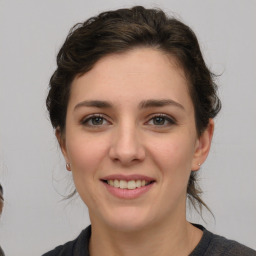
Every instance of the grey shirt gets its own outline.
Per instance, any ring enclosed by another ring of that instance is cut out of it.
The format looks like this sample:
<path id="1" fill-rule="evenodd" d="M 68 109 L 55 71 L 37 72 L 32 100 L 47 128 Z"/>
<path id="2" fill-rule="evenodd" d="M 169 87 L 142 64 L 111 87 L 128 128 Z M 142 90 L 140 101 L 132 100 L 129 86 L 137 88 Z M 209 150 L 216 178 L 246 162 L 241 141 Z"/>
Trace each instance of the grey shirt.
<path id="1" fill-rule="evenodd" d="M 235 241 L 226 239 L 226 238 L 216 235 L 210 232 L 200 225 L 193 225 L 195 226 L 203 231 L 203 235 L 199 243 L 193 251 L 189 256 L 250 256 L 256 256 L 256 251 L 253 250 Z M 91 226 L 89 226 L 84 230 L 80 234 L 76 239 L 65 244 L 57 247 L 53 250 L 41 256 L 89 256 L 89 242 L 91 234 Z"/>

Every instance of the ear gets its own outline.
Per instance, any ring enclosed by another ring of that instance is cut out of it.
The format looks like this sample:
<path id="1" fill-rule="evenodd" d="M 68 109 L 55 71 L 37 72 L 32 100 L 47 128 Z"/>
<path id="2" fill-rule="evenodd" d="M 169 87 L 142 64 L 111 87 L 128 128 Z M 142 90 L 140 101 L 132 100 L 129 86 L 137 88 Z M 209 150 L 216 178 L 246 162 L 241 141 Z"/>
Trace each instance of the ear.
<path id="1" fill-rule="evenodd" d="M 65 159 L 66 163 L 69 163 L 69 160 L 66 147 L 65 135 L 62 133 L 59 127 L 57 127 L 55 133 L 55 135 L 58 141 L 60 148 Z"/>
<path id="2" fill-rule="evenodd" d="M 200 167 L 206 159 L 210 150 L 211 144 L 212 139 L 214 130 L 214 123 L 213 119 L 209 119 L 209 123 L 207 127 L 197 140 L 196 145 L 195 151 L 192 164 L 192 171 L 196 171 L 200 169 Z"/>

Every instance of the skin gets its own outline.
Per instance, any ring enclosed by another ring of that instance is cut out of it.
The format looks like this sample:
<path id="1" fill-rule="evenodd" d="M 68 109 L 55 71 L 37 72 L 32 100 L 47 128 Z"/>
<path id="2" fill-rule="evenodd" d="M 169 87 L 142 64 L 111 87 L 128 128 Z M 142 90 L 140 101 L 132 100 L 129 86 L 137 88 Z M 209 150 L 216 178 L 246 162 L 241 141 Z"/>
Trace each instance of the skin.
<path id="1" fill-rule="evenodd" d="M 197 171 L 206 158 L 209 151 L 213 132 L 213 121 L 209 119 L 209 125 L 199 138 L 196 131 L 193 105 L 188 90 L 188 84 L 183 69 L 179 67 L 174 58 L 158 50 L 149 48 L 137 48 L 121 54 L 113 54 L 103 58 L 87 73 L 75 78 L 72 84 L 70 98 L 67 110 L 65 133 L 56 132 L 66 162 L 70 164 L 76 188 L 84 203 L 88 206 L 92 227 L 92 236 L 90 242 L 90 255 L 97 255 L 171 255 L 188 255 L 195 247 L 202 237 L 202 232 L 186 221 L 186 189 L 191 170 Z M 155 180 L 149 191 L 135 199 L 120 199 L 109 193 L 101 179 L 106 176 L 114 174 L 130 175 L 132 174 L 145 175 Z M 152 104 L 152 100 L 166 103 L 161 105 Z M 107 104 L 92 104 L 92 101 L 106 102 Z"/>

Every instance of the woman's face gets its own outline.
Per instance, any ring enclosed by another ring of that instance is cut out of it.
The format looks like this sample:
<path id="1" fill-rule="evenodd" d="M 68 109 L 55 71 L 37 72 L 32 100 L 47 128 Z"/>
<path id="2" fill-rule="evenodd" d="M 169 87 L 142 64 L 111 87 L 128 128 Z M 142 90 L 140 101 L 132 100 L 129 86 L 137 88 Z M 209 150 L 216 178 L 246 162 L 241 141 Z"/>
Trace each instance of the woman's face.
<path id="1" fill-rule="evenodd" d="M 198 170 L 198 164 L 204 161 L 208 152 L 212 133 L 207 131 L 198 139 L 196 130 L 193 105 L 188 90 L 187 82 L 183 71 L 171 57 L 158 50 L 146 48 L 139 48 L 120 54 L 114 54 L 103 58 L 97 62 L 93 69 L 73 81 L 67 112 L 65 133 L 63 137 L 57 133 L 66 161 L 70 163 L 76 188 L 82 199 L 88 207 L 92 223 L 97 223 L 121 230 L 134 230 L 167 222 L 185 218 L 185 206 L 187 185 L 191 170 Z"/>

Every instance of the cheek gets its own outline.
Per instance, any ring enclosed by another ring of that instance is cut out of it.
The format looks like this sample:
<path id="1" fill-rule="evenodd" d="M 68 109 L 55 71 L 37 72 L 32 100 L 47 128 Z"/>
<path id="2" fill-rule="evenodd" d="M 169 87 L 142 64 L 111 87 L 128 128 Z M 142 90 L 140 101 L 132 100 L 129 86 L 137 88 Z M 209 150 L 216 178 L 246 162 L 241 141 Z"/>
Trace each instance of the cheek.
<path id="1" fill-rule="evenodd" d="M 97 194 L 94 193 L 95 187 L 95 182 L 97 181 L 99 173 L 98 170 L 100 170 L 102 165 L 104 162 L 104 158 L 107 152 L 106 147 L 106 143 L 99 139 L 93 139 L 89 136 L 78 136 L 78 137 L 67 140 L 67 146 L 68 156 L 71 164 L 74 183 L 77 191 L 82 199 L 86 205 L 90 205 L 97 200 Z"/>
<path id="2" fill-rule="evenodd" d="M 190 137 L 183 136 L 172 136 L 159 143 L 155 142 L 152 148 L 151 153 L 155 162 L 156 162 L 158 166 L 161 166 L 161 170 L 163 171 L 163 175 L 171 175 L 176 173 L 178 175 L 183 175 L 186 173 L 190 173 L 192 165 L 192 161 L 194 152 L 194 147 Z"/>
<path id="3" fill-rule="evenodd" d="M 68 142 L 67 140 L 67 148 L 68 154 L 71 164 L 73 173 L 76 173 L 82 175 L 89 175 L 95 172 L 99 165 L 103 160 L 104 156 L 106 155 L 107 149 L 107 143 L 102 139 L 100 137 L 95 139 L 89 136 L 80 136 L 76 138 L 72 137 Z"/>

